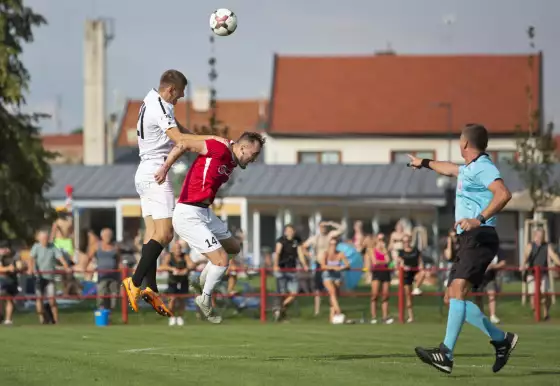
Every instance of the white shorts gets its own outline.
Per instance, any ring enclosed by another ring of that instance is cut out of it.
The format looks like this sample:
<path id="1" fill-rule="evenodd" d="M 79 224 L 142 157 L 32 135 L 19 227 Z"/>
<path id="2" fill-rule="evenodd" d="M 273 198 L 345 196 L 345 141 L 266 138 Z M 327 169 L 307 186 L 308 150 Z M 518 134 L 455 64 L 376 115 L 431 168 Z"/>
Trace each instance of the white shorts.
<path id="1" fill-rule="evenodd" d="M 549 292 L 551 292 L 551 289 L 549 277 L 548 273 L 543 273 L 541 276 L 541 288 L 540 290 L 541 294 Z M 527 278 L 527 290 L 528 294 L 533 295 L 535 291 L 535 279 L 533 275 L 528 275 Z"/>
<path id="2" fill-rule="evenodd" d="M 188 243 L 190 247 L 200 253 L 208 253 L 219 249 L 221 246 L 220 240 L 228 239 L 232 236 L 225 223 L 215 215 L 213 211 L 209 208 L 204 208 L 178 203 L 173 213 L 173 226 L 176 233 L 184 240 Z"/>
<path id="3" fill-rule="evenodd" d="M 163 163 L 163 159 L 141 161 L 135 176 L 135 186 L 140 198 L 142 217 L 146 217 L 151 216 L 154 220 L 168 218 L 172 218 L 175 204 L 175 199 L 171 182 L 168 175 L 166 181 L 160 185 L 154 180 L 154 174 Z"/>

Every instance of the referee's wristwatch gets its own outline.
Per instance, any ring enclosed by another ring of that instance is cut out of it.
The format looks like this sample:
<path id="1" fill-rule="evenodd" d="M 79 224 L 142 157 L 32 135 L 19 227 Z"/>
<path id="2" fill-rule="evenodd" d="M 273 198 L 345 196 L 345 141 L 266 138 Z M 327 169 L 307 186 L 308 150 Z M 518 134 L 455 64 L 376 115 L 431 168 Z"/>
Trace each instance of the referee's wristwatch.
<path id="1" fill-rule="evenodd" d="M 480 214 L 475 218 L 479 221 L 480 221 L 481 224 L 485 224 L 486 222 L 486 220 L 484 216 Z"/>

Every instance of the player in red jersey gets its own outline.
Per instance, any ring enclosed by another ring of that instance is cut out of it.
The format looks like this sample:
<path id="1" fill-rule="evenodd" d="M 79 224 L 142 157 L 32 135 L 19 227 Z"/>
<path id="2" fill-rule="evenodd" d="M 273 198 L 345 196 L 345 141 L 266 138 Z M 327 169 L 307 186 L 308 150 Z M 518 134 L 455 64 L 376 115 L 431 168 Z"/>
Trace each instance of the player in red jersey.
<path id="1" fill-rule="evenodd" d="M 208 139 L 204 141 L 188 140 L 179 143 L 170 153 L 164 165 L 156 174 L 156 181 L 164 181 L 168 170 L 181 154 L 187 151 L 195 152 L 199 154 L 186 175 L 178 202 L 173 213 L 173 226 L 177 234 L 198 252 L 205 255 L 209 262 L 201 274 L 200 282 L 193 285 L 200 293 L 195 302 L 205 317 L 212 323 L 221 323 L 221 317 L 214 314 L 211 303 L 211 294 L 228 268 L 229 261 L 228 254 L 237 255 L 241 249 L 238 239 L 231 234 L 226 224 L 217 217 L 210 207 L 213 202 L 220 187 L 229 180 L 230 175 L 237 166 L 244 168 L 258 158 L 266 139 L 258 133 L 245 131 L 238 140 L 229 142 L 213 139 Z"/>

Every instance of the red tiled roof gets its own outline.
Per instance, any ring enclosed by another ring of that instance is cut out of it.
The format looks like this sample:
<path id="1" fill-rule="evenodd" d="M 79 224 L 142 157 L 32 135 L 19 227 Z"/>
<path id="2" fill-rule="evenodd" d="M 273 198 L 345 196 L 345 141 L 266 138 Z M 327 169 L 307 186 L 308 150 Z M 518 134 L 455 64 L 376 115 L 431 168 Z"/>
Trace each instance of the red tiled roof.
<path id="1" fill-rule="evenodd" d="M 229 136 L 231 139 L 236 138 L 243 132 L 249 130 L 257 130 L 261 120 L 266 118 L 267 100 L 265 103 L 265 117 L 259 118 L 259 105 L 263 101 L 253 100 L 219 100 L 217 103 L 217 118 L 225 125 L 229 126 Z M 117 146 L 137 146 L 136 138 L 130 140 L 128 132 L 132 130 L 135 134 L 139 108 L 142 102 L 141 100 L 130 100 L 127 104 L 124 117 L 120 128 L 117 142 Z M 189 101 L 190 123 L 191 130 L 197 125 L 207 125 L 209 120 L 210 112 L 198 112 L 193 110 Z M 175 107 L 175 116 L 178 122 L 186 127 L 187 121 L 187 102 L 181 100 Z"/>
<path id="2" fill-rule="evenodd" d="M 82 132 L 77 134 L 63 134 L 45 135 L 41 137 L 43 146 L 48 147 L 71 146 L 83 146 L 83 136 Z"/>
<path id="3" fill-rule="evenodd" d="M 513 133 L 517 125 L 527 126 L 529 109 L 526 94 L 526 87 L 531 81 L 535 98 L 534 106 L 538 106 L 541 55 L 535 56 L 534 75 L 531 80 L 527 55 L 424 56 L 380 55 L 376 56 L 350 57 L 277 57 L 275 63 L 274 84 L 271 101 L 271 116 L 269 132 L 273 134 L 318 134 L 333 135 L 356 134 L 423 134 L 434 135 L 448 133 L 447 109 L 435 106 L 441 102 L 448 102 L 452 104 L 453 127 L 455 132 L 466 123 L 482 123 L 493 133 Z"/>

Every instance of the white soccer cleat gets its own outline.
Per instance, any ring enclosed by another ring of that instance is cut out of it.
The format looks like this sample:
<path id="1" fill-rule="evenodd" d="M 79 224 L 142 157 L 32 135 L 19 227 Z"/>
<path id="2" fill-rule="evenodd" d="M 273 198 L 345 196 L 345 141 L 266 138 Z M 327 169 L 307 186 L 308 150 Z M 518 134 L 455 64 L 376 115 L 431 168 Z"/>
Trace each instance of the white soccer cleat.
<path id="1" fill-rule="evenodd" d="M 414 288 L 412 292 L 412 295 L 417 296 L 421 295 L 422 294 L 422 290 L 419 288 Z"/>
<path id="2" fill-rule="evenodd" d="M 205 304 L 203 295 L 200 295 L 195 298 L 195 303 L 198 307 L 203 315 L 209 322 L 214 324 L 218 324 L 222 322 L 222 317 L 214 314 L 214 311 L 211 305 L 212 304 Z"/>
<path id="3" fill-rule="evenodd" d="M 493 315 L 490 317 L 490 321 L 494 324 L 500 324 L 501 321 L 500 320 L 496 315 Z"/>
<path id="4" fill-rule="evenodd" d="M 169 327 L 170 326 L 175 326 L 177 323 L 177 319 L 174 317 L 170 317 L 168 320 Z"/>
<path id="5" fill-rule="evenodd" d="M 176 318 L 177 325 L 180 326 L 184 326 L 184 320 L 183 318 L 179 316 L 179 317 Z"/>

